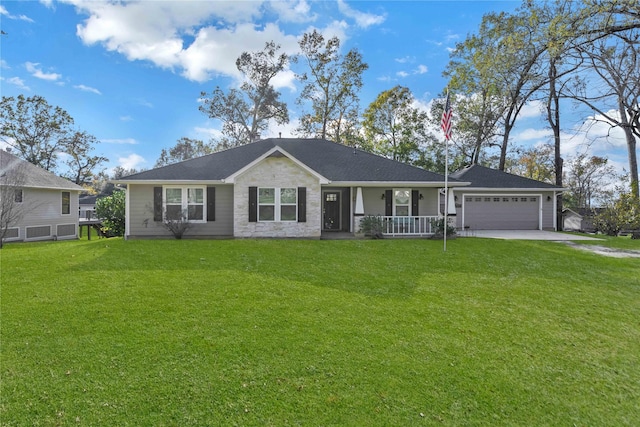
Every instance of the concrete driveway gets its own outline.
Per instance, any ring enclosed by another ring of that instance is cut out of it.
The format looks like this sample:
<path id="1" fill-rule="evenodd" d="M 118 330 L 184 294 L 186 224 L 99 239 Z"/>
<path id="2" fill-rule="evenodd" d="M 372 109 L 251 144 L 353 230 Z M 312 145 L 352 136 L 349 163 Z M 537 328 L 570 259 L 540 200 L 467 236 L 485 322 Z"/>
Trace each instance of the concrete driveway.
<path id="1" fill-rule="evenodd" d="M 568 233 L 537 230 L 467 230 L 457 233 L 461 237 L 470 237 L 487 238 L 511 240 L 537 240 L 560 241 L 601 240 L 601 239 Z"/>

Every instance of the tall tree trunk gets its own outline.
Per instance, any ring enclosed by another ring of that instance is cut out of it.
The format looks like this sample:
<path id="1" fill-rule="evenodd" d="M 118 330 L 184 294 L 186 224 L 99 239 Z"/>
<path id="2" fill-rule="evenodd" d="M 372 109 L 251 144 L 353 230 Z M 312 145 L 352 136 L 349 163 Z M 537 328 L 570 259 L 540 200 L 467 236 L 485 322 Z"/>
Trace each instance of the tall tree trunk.
<path id="1" fill-rule="evenodd" d="M 500 148 L 501 148 L 499 164 L 499 170 L 504 171 L 506 167 L 506 158 L 508 147 L 510 132 L 513 127 L 513 123 L 506 123 L 504 129 L 504 134 L 502 143 Z"/>
<path id="2" fill-rule="evenodd" d="M 554 137 L 554 155 L 555 177 L 555 184 L 561 188 L 563 184 L 563 160 L 561 156 L 560 121 L 559 94 L 557 91 L 556 85 L 558 74 L 557 76 L 556 58 L 551 58 L 549 66 L 549 96 L 547 104 L 547 112 L 548 122 L 553 131 Z M 562 193 L 559 193 L 557 197 L 556 223 L 559 231 L 563 231 L 563 200 Z"/>
<path id="3" fill-rule="evenodd" d="M 631 195 L 637 199 L 640 199 L 640 192 L 638 172 L 637 147 L 636 137 L 633 132 L 632 125 L 629 121 L 625 107 L 621 97 L 620 96 L 618 101 L 621 120 L 621 126 L 624 132 L 628 149 L 630 183 Z"/>

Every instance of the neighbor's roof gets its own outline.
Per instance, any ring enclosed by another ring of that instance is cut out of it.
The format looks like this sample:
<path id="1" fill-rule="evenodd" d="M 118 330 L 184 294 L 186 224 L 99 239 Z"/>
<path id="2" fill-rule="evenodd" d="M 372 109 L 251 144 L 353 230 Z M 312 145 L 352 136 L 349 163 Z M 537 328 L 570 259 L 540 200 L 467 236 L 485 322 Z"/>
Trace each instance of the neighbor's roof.
<path id="1" fill-rule="evenodd" d="M 18 157 L 4 150 L 0 150 L 0 185 L 5 185 L 30 188 L 38 188 L 75 191 L 83 191 L 82 187 L 64 178 L 58 176 Z"/>
<path id="2" fill-rule="evenodd" d="M 444 182 L 444 175 L 435 173 L 357 149 L 325 140 L 319 139 L 275 138 L 267 139 L 193 159 L 123 177 L 118 181 L 123 183 L 145 181 L 149 182 L 172 181 L 220 181 L 224 180 L 275 148 L 278 147 L 323 177 L 333 182 Z"/>
<path id="3" fill-rule="evenodd" d="M 468 188 L 484 188 L 517 189 L 538 189 L 561 190 L 563 188 L 554 185 L 489 168 L 475 164 L 451 174 L 450 176 L 458 180 L 472 182 Z"/>

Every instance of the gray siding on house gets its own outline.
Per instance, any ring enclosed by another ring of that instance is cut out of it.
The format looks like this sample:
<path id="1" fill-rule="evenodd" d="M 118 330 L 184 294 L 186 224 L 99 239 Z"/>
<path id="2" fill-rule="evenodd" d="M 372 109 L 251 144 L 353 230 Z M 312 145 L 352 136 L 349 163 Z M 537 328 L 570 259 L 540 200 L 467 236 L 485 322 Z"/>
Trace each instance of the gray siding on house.
<path id="1" fill-rule="evenodd" d="M 555 207 L 555 196 L 554 192 L 542 192 L 542 200 L 543 204 L 542 213 L 543 216 L 542 227 L 545 230 L 556 230 L 556 220 L 557 222 Z"/>
<path id="2" fill-rule="evenodd" d="M 382 196 L 386 190 L 403 189 L 418 190 L 424 199 L 419 200 L 418 206 L 419 216 L 436 216 L 439 214 L 438 209 L 438 188 L 428 187 L 415 187 L 407 186 L 405 187 L 366 187 L 362 188 L 365 215 L 385 216 L 385 201 Z"/>
<path id="3" fill-rule="evenodd" d="M 167 230 L 161 222 L 155 222 L 153 209 L 154 195 L 154 187 L 160 185 L 134 184 L 129 184 L 127 189 L 129 193 L 128 198 L 132 206 L 128 206 L 129 216 L 129 228 L 127 238 L 173 237 L 171 232 Z M 215 208 L 216 212 L 215 221 L 203 223 L 193 223 L 184 235 L 184 238 L 215 237 L 227 237 L 233 235 L 233 185 L 215 185 Z"/>
<path id="4" fill-rule="evenodd" d="M 49 189 L 23 188 L 23 194 L 22 203 L 15 205 L 23 212 L 17 222 L 10 226 L 18 231 L 13 231 L 4 241 L 21 240 L 30 240 L 67 239 L 78 238 L 78 192 L 65 190 Z M 62 214 L 62 191 L 70 192 L 70 214 Z M 62 227 L 63 234 L 57 234 L 58 227 Z"/>

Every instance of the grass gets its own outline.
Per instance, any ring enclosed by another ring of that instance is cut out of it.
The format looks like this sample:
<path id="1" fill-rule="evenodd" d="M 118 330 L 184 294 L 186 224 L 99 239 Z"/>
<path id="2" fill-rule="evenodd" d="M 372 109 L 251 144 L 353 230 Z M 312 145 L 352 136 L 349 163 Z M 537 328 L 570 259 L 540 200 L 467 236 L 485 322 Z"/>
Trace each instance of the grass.
<path id="1" fill-rule="evenodd" d="M 468 238 L 449 241 L 444 254 L 441 242 L 422 240 L 336 241 L 237 240 L 221 241 L 123 241 L 119 239 L 6 245 L 0 252 L 1 377 L 0 424 L 4 426 L 42 425 L 197 426 L 206 425 L 237 426 L 386 426 L 395 425 L 640 426 L 640 262 L 636 259 L 607 258 L 551 242 L 500 241 Z M 638 240 L 623 243 L 610 239 L 605 244 L 640 249 Z"/>

